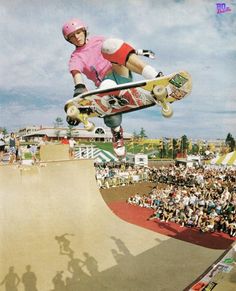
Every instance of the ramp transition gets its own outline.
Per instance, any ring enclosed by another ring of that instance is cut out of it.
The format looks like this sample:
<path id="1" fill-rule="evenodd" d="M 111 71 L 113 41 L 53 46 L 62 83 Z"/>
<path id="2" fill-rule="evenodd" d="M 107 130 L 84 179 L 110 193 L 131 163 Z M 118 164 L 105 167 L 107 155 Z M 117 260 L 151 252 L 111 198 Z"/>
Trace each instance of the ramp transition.
<path id="1" fill-rule="evenodd" d="M 2 285 L 0 291 L 14 277 L 19 283 L 17 291 L 24 291 L 27 284 L 33 290 L 43 291 L 54 290 L 61 291 L 67 290 L 80 291 L 107 290 L 111 291 L 132 290 L 140 291 L 159 290 L 177 291 L 185 288 L 222 254 L 222 250 L 212 250 L 170 238 L 125 222 L 114 215 L 104 202 L 96 185 L 95 172 L 92 160 L 45 162 L 34 166 L 0 166 L 0 281 Z M 13 288 L 8 291 L 17 290 Z"/>

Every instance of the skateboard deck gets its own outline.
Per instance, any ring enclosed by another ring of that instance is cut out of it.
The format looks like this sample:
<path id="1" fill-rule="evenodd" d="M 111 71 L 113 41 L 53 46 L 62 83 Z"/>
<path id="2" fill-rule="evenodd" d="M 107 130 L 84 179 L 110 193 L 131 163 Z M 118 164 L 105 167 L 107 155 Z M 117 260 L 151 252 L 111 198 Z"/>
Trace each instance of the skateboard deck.
<path id="1" fill-rule="evenodd" d="M 185 71 L 180 71 L 178 72 L 150 80 L 145 80 L 118 85 L 112 88 L 98 89 L 86 92 L 74 98 L 67 101 L 65 105 L 65 113 L 71 118 L 83 123 L 87 130 L 91 130 L 94 128 L 94 124 L 89 121 L 89 118 L 96 117 L 103 117 L 109 115 L 113 115 L 143 109 L 151 106 L 158 105 L 161 107 L 162 116 L 171 117 L 173 113 L 173 110 L 170 104 L 177 101 L 181 100 L 191 93 L 192 87 L 192 80 L 190 74 Z"/>

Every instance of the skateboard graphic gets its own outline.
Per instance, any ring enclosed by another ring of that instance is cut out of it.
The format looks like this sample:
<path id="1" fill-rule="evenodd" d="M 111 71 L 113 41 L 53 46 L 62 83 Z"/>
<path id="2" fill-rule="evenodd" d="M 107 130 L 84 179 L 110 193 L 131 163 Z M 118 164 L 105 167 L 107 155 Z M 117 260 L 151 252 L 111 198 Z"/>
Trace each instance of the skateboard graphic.
<path id="1" fill-rule="evenodd" d="M 77 123 L 83 123 L 85 130 L 92 131 L 96 125 L 88 119 L 98 117 L 103 117 L 109 115 L 114 115 L 120 113 L 127 113 L 131 111 L 139 110 L 156 105 L 160 105 L 162 114 L 165 117 L 171 117 L 173 114 L 173 110 L 170 104 L 174 102 L 182 99 L 189 95 L 192 89 L 192 80 L 190 74 L 185 71 L 181 71 L 150 80 L 145 80 L 123 84 L 110 88 L 93 90 L 83 93 L 76 97 L 67 101 L 64 108 L 67 115 L 70 119 L 77 121 Z"/>

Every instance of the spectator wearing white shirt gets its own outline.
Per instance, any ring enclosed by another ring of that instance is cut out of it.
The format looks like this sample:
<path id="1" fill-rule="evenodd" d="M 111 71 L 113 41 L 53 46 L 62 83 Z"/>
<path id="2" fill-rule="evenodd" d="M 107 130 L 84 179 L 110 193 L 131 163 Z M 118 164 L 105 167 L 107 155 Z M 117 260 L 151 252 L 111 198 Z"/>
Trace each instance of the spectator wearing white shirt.
<path id="1" fill-rule="evenodd" d="M 3 159 L 4 152 L 5 148 L 5 142 L 3 132 L 1 128 L 0 129 L 0 163 L 2 163 Z"/>
<path id="2" fill-rule="evenodd" d="M 76 142 L 72 136 L 69 140 L 69 155 L 72 160 L 75 156 L 75 148 Z"/>

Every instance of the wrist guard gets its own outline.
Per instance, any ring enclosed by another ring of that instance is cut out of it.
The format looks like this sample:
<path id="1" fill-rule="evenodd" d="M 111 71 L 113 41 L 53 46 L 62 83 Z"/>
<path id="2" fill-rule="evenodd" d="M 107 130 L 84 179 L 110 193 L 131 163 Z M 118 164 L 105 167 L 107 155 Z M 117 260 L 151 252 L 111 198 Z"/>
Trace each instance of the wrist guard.
<path id="1" fill-rule="evenodd" d="M 84 84 L 80 83 L 80 84 L 75 85 L 73 97 L 74 98 L 83 93 L 87 91 L 86 86 Z"/>
<path id="2" fill-rule="evenodd" d="M 153 51 L 149 50 L 142 49 L 138 49 L 134 52 L 138 55 L 143 56 L 153 59 L 155 58 L 155 53 Z"/>

